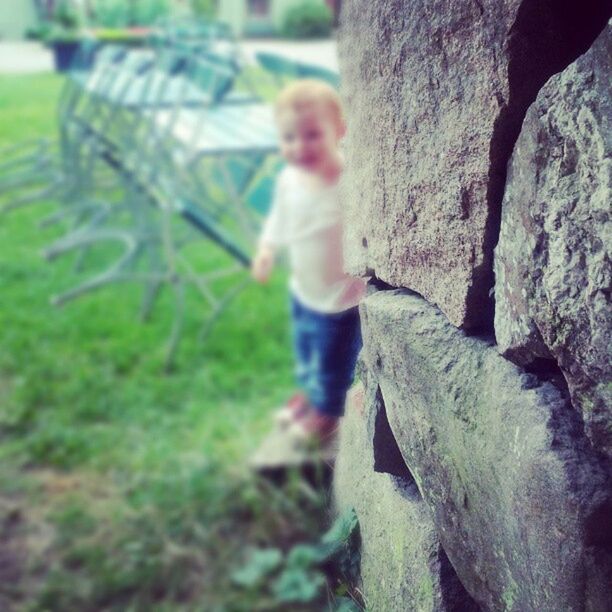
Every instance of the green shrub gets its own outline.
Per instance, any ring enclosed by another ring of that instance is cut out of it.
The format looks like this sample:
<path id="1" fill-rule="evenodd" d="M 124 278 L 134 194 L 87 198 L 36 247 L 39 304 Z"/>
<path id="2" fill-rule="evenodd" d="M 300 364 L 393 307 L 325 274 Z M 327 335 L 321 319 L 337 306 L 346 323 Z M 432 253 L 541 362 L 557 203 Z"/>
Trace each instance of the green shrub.
<path id="1" fill-rule="evenodd" d="M 257 586 L 264 588 L 270 587 L 275 604 L 313 604 L 321 601 L 327 585 L 324 570 L 326 564 L 329 575 L 330 563 L 334 563 L 336 570 L 336 578 L 341 580 L 340 590 L 347 593 L 351 584 L 356 584 L 359 575 L 360 557 L 360 540 L 358 519 L 353 509 L 349 509 L 337 518 L 333 525 L 316 543 L 294 545 L 285 555 L 277 548 L 249 549 L 246 564 L 232 572 L 231 578 L 234 584 L 240 588 L 253 590 Z M 339 607 L 347 612 L 356 612 L 357 607 L 351 607 L 348 602 L 338 601 Z"/>
<path id="2" fill-rule="evenodd" d="M 214 17 L 215 13 L 215 0 L 190 0 L 190 5 L 193 13 L 198 17 L 205 17 L 210 18 Z"/>
<path id="3" fill-rule="evenodd" d="M 144 26 L 149 26 L 153 25 L 162 18 L 168 17 L 171 11 L 171 4 L 170 0 L 141 0 L 135 3 L 136 7 L 135 14 L 135 25 Z"/>
<path id="4" fill-rule="evenodd" d="M 36 40 L 43 41 L 47 39 L 52 28 L 51 22 L 41 22 L 36 25 L 29 28 L 25 31 L 25 38 L 29 40 Z"/>
<path id="5" fill-rule="evenodd" d="M 123 0 L 96 0 L 94 7 L 94 24 L 108 28 L 113 28 L 126 27 L 130 22 L 130 8 L 133 3 L 127 2 Z"/>
<path id="6" fill-rule="evenodd" d="M 282 30 L 283 35 L 288 37 L 301 39 L 323 37 L 328 36 L 331 32 L 333 18 L 331 11 L 328 6 L 320 2 L 313 0 L 308 0 L 288 10 L 285 15 Z"/>
<path id="7" fill-rule="evenodd" d="M 170 0 L 96 0 L 94 7 L 94 23 L 96 25 L 108 28 L 118 28 L 130 26 L 150 26 L 160 19 L 166 17 L 170 14 Z"/>
<path id="8" fill-rule="evenodd" d="M 74 39 L 83 23 L 84 14 L 77 9 L 74 0 L 57 0 L 55 3 L 49 2 L 45 4 L 37 4 L 37 9 L 39 16 L 39 22 L 26 30 L 25 35 L 27 39 L 33 40 L 48 41 L 54 39 Z"/>
<path id="9" fill-rule="evenodd" d="M 73 4 L 67 0 L 63 0 L 65 1 L 58 3 L 58 4 L 53 14 L 52 20 L 59 26 L 66 29 L 76 29 L 80 24 L 80 17 Z"/>

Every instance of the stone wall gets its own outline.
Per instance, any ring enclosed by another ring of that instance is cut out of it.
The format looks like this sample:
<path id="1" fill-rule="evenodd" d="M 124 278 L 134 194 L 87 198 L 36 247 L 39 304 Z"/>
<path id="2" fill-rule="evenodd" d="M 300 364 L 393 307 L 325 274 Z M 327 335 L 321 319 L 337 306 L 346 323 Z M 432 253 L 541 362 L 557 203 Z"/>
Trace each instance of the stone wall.
<path id="1" fill-rule="evenodd" d="M 362 526 L 362 587 L 369 610 L 429 610 L 612 611 L 612 389 L 610 287 L 610 81 L 612 34 L 604 2 L 512 0 L 493 6 L 473 0 L 392 1 L 345 0 L 339 46 L 348 127 L 345 190 L 347 271 L 368 278 L 371 290 L 362 305 L 364 398 L 359 409 L 349 405 L 343 429 L 335 482 L 338 505 L 355 507 Z"/>

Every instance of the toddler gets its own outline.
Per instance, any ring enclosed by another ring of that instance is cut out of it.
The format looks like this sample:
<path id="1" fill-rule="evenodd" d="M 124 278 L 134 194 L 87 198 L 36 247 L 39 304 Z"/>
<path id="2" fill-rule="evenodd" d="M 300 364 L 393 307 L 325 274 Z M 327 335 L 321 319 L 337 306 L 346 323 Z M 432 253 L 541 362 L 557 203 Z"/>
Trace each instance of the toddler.
<path id="1" fill-rule="evenodd" d="M 276 251 L 283 246 L 289 251 L 291 303 L 297 380 L 303 392 L 293 397 L 279 414 L 277 419 L 296 437 L 328 443 L 335 434 L 339 417 L 343 414 L 347 390 L 352 383 L 357 355 L 362 343 L 357 305 L 364 292 L 364 281 L 349 277 L 343 272 L 341 211 L 337 187 L 343 163 L 339 148 L 345 127 L 339 96 L 331 86 L 315 80 L 299 80 L 286 87 L 281 93 L 276 104 L 276 119 L 280 140 L 280 150 L 287 164 L 278 176 L 271 210 L 265 222 L 252 268 L 253 278 L 262 283 L 267 281 L 273 267 Z"/>

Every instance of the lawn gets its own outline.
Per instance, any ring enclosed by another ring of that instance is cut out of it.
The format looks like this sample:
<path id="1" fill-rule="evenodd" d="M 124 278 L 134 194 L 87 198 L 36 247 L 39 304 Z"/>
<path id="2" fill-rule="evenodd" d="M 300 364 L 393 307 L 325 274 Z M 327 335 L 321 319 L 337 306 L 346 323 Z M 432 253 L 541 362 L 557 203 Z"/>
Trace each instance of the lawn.
<path id="1" fill-rule="evenodd" d="M 48 264 L 40 253 L 59 233 L 58 227 L 41 229 L 38 221 L 53 209 L 53 202 L 40 202 L 0 218 L 0 610 L 224 610 L 322 609 L 320 602 L 312 607 L 278 603 L 264 584 L 238 589 L 229 577 L 242 564 L 248 546 L 286 548 L 296 542 L 318 537 L 326 514 L 324 498 L 293 477 L 282 490 L 249 474 L 245 461 L 268 429 L 272 408 L 291 392 L 292 370 L 285 280 L 280 272 L 268 287 L 250 286 L 232 303 L 204 344 L 197 341 L 199 301 L 190 297 L 185 331 L 173 372 L 164 373 L 164 344 L 171 321 L 171 300 L 164 295 L 147 324 L 137 320 L 142 287 L 126 284 L 105 288 L 57 309 L 49 304 L 50 296 L 74 283 L 73 263 L 68 257 Z M 3 77 L 0 83 L 0 148 L 29 138 L 55 135 L 55 108 L 62 81 L 54 75 Z"/>

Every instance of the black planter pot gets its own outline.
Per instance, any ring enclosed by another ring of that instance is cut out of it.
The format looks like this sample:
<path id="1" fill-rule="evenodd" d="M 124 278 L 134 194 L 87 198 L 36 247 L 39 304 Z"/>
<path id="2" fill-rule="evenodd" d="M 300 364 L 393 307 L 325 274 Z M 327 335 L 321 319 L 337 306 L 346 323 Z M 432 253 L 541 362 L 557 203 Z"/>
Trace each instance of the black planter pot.
<path id="1" fill-rule="evenodd" d="M 55 41 L 51 43 L 54 54 L 54 62 L 56 71 L 61 72 L 65 72 L 69 70 L 80 48 L 80 43 L 77 41 Z"/>

